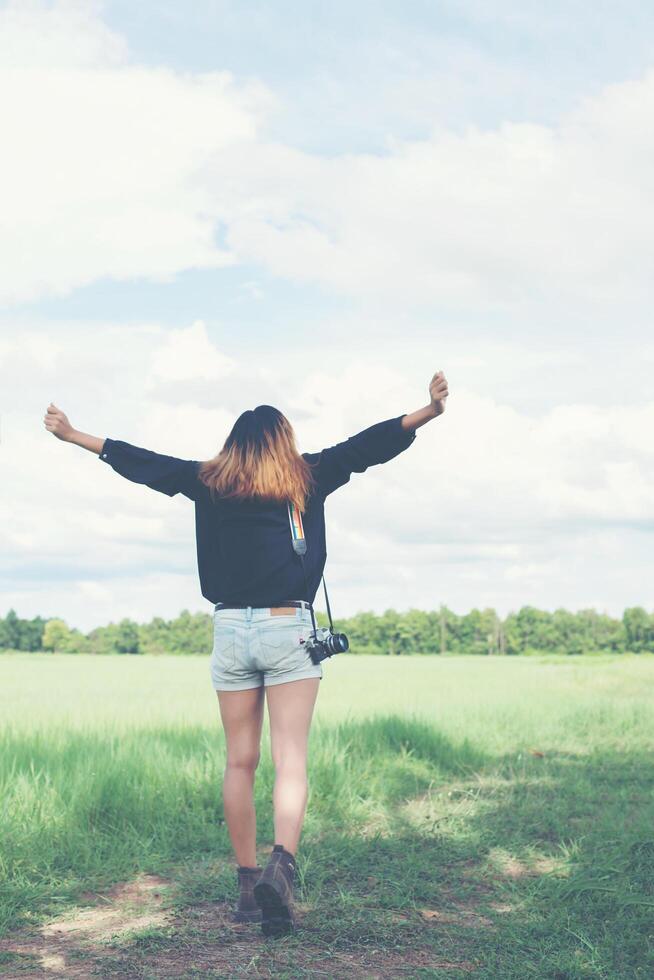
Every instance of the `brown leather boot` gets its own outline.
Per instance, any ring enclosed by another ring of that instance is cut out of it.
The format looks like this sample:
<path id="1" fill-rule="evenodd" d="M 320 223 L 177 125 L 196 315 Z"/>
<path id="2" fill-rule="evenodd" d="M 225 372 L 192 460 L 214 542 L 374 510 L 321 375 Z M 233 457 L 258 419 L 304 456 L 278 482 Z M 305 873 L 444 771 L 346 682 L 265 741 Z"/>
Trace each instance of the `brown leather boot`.
<path id="1" fill-rule="evenodd" d="M 254 897 L 262 912 L 262 931 L 265 936 L 279 937 L 292 932 L 297 926 L 297 919 L 294 909 L 294 896 L 295 856 L 280 844 L 275 844 L 267 864 L 261 876 L 254 886 Z"/>
<path id="2" fill-rule="evenodd" d="M 232 909 L 232 920 L 236 922 L 262 922 L 262 913 L 255 900 L 253 892 L 253 888 L 256 882 L 261 875 L 263 869 L 259 866 L 255 867 L 239 866 L 237 870 L 239 889 L 239 897 L 237 905 Z"/>

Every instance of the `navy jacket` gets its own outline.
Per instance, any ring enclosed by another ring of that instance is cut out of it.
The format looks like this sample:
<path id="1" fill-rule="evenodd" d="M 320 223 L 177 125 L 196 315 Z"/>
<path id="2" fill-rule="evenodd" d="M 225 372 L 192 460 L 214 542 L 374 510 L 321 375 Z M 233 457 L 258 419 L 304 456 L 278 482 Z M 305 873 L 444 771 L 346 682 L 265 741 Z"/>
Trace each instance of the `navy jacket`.
<path id="1" fill-rule="evenodd" d="M 416 433 L 401 428 L 402 415 L 375 424 L 342 442 L 316 453 L 302 453 L 307 461 L 320 464 L 313 470 L 317 485 L 309 498 L 302 518 L 307 545 L 304 561 L 307 576 L 308 592 L 305 587 L 301 560 L 293 551 L 287 504 L 245 500 L 211 499 L 209 488 L 196 477 L 200 462 L 159 454 L 123 441 L 106 438 L 98 458 L 127 479 L 171 496 L 181 493 L 195 502 L 196 543 L 198 568 L 202 595 L 212 603 L 220 602 L 258 607 L 275 606 L 284 600 L 301 599 L 313 602 L 320 583 L 326 559 L 324 504 L 327 495 L 348 482 L 352 473 L 365 471 L 368 467 L 391 460 L 415 441 Z"/>

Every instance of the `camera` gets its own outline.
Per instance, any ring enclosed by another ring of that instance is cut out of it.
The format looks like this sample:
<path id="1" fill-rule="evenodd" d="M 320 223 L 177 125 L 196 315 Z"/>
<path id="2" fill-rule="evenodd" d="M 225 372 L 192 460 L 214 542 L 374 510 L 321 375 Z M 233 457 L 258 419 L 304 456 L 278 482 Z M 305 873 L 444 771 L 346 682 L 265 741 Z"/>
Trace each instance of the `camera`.
<path id="1" fill-rule="evenodd" d="M 342 633 L 332 633 L 329 628 L 323 627 L 311 632 L 309 639 L 305 640 L 304 643 L 314 664 L 318 664 L 323 660 L 336 654 L 342 652 L 347 651 L 349 647 L 349 642 L 346 635 Z"/>

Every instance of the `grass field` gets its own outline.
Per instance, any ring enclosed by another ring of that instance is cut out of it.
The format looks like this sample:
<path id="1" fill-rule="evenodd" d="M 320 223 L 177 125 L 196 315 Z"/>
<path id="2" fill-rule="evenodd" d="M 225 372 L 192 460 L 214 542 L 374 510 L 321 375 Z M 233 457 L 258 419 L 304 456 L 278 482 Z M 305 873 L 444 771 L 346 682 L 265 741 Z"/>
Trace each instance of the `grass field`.
<path id="1" fill-rule="evenodd" d="M 91 657 L 9 654 L 0 656 L 0 977 L 212 978 L 275 977 L 553 978 L 652 978 L 654 969 L 654 657 L 530 658 L 338 657 L 326 662 L 311 736 L 308 810 L 298 854 L 300 933 L 277 942 L 263 939 L 257 926 L 231 924 L 228 913 L 236 897 L 235 865 L 223 817 L 220 790 L 225 748 L 206 658 Z M 267 724 L 256 786 L 260 862 L 272 845 L 271 781 Z"/>

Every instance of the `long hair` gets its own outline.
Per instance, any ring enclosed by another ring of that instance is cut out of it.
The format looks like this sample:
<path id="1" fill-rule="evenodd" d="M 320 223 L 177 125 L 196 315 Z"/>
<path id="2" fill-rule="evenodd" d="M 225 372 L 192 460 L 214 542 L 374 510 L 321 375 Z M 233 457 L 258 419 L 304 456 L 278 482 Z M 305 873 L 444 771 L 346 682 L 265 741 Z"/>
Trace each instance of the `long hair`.
<path id="1" fill-rule="evenodd" d="M 291 500 L 300 511 L 304 512 L 308 497 L 316 482 L 310 464 L 298 453 L 293 429 L 287 418 L 277 409 L 269 405 L 259 405 L 255 409 L 243 412 L 236 421 L 220 452 L 212 459 L 202 462 L 198 472 L 200 480 L 209 487 L 213 500 L 218 493 L 222 498 L 243 499 L 256 497 L 263 500 L 285 502 Z"/>

